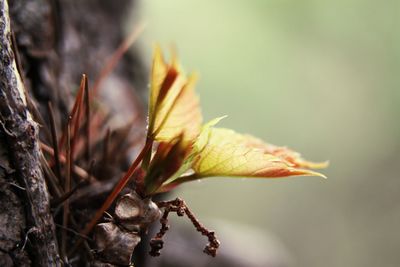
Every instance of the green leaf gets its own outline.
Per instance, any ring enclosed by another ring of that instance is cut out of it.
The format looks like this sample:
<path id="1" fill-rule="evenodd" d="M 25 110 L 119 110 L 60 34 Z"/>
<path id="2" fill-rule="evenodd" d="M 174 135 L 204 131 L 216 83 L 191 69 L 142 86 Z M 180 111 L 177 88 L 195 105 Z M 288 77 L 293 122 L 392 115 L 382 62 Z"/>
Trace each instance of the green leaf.
<path id="1" fill-rule="evenodd" d="M 192 147 L 191 152 L 189 155 L 185 160 L 182 165 L 176 173 L 172 175 L 169 179 L 165 181 L 165 185 L 172 182 L 180 177 L 190 170 L 191 167 L 195 158 L 201 151 L 204 148 L 208 141 L 209 137 L 210 129 L 218 123 L 223 119 L 227 117 L 228 116 L 221 116 L 210 121 L 203 125 L 201 129 L 201 133 L 198 136 L 196 141 L 193 145 L 193 149 Z"/>
<path id="2" fill-rule="evenodd" d="M 252 145 L 251 139 L 248 136 L 239 134 L 229 129 L 217 128 L 211 128 L 209 134 L 208 141 L 206 145 L 196 157 L 193 161 L 192 168 L 198 177 L 219 176 L 261 177 L 268 178 L 292 176 L 305 175 L 326 177 L 319 173 L 304 169 L 297 168 L 285 159 L 266 152 L 257 146 Z"/>
<path id="3" fill-rule="evenodd" d="M 194 149 L 195 153 L 199 153 L 205 146 L 207 143 L 209 139 L 210 131 L 211 128 L 217 124 L 223 119 L 227 117 L 226 115 L 224 116 L 218 117 L 204 124 L 198 137 L 195 143 L 194 144 Z"/>
<path id="4" fill-rule="evenodd" d="M 150 76 L 150 85 L 149 108 L 149 128 L 153 128 L 157 100 L 159 96 L 160 90 L 163 83 L 167 74 L 168 67 L 163 58 L 162 53 L 160 48 L 157 44 L 154 49 L 153 56 L 152 68 Z"/>

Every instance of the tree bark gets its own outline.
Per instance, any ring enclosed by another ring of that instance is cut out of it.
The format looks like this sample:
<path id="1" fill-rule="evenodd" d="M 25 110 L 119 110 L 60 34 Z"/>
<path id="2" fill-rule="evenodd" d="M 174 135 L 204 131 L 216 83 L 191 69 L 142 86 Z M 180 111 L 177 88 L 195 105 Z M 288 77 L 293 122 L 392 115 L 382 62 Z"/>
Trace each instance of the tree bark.
<path id="1" fill-rule="evenodd" d="M 0 266 L 63 266 L 63 260 L 59 254 L 58 235 L 55 227 L 56 211 L 50 209 L 51 202 L 56 197 L 49 190 L 42 162 L 43 156 L 39 146 L 40 141 L 51 142 L 47 123 L 49 119 L 47 109 L 48 102 L 52 103 L 55 110 L 55 122 L 58 129 L 64 129 L 74 98 L 74 94 L 82 74 L 87 73 L 90 85 L 98 75 L 107 60 L 123 40 L 123 30 L 124 14 L 131 9 L 133 0 L 114 1 L 45 0 L 0 0 L 0 44 L 1 48 L 0 59 L 0 255 Z M 113 87 L 107 91 L 101 91 L 102 100 L 110 105 L 112 114 L 118 113 L 126 121 L 126 116 L 139 118 L 136 122 L 140 126 L 144 119 L 141 101 L 134 92 L 139 88 L 145 88 L 146 72 L 139 55 L 136 51 L 123 57 L 115 70 L 104 83 L 102 87 Z M 88 191 L 94 195 L 95 203 L 92 207 L 82 207 L 89 215 L 102 198 L 111 188 L 109 183 L 97 190 L 99 183 L 95 186 L 83 188 L 82 192 Z M 118 175 L 128 159 L 127 154 L 123 154 L 120 161 L 109 174 L 109 180 Z M 111 96 L 118 93 L 130 97 L 113 101 Z M 74 230 L 79 231 L 84 225 L 84 217 Z M 81 201 L 76 201 L 77 205 L 85 205 L 86 198 Z M 69 236 L 68 243 L 74 242 L 74 238 Z M 95 143 L 95 149 L 100 147 Z"/>
<path id="2" fill-rule="evenodd" d="M 41 266 L 61 266 L 55 234 L 54 222 L 50 213 L 49 195 L 40 163 L 40 154 L 38 142 L 38 128 L 27 108 L 27 103 L 25 95 L 25 90 L 18 71 L 14 53 L 12 49 L 11 30 L 10 20 L 8 12 L 8 5 L 6 1 L 0 1 L 1 18 L 0 29 L 0 40 L 2 48 L 0 62 L 0 67 L 1 73 L 0 80 L 1 84 L 0 93 L 0 121 L 2 128 L 3 135 L 6 139 L 9 154 L 8 161 L 12 163 L 15 169 L 18 182 L 24 187 L 25 197 L 27 201 L 26 212 L 29 230 L 26 234 L 30 233 L 34 238 L 32 238 L 34 250 L 34 262 Z"/>

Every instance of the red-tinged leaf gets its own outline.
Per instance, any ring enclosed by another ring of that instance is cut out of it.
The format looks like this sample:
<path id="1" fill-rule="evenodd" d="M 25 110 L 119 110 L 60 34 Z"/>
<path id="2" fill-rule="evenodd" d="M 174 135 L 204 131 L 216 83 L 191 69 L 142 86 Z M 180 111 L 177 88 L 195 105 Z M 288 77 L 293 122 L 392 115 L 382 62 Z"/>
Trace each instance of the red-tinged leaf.
<path id="1" fill-rule="evenodd" d="M 168 71 L 168 67 L 163 58 L 161 50 L 159 46 L 155 46 L 153 56 L 153 60 L 150 78 L 150 86 L 149 109 L 149 120 L 154 120 L 155 113 L 155 109 L 160 90 Z M 149 121 L 149 125 L 153 122 Z"/>
<path id="2" fill-rule="evenodd" d="M 288 148 L 274 145 L 266 143 L 259 139 L 250 135 L 244 135 L 246 141 L 246 145 L 249 146 L 260 149 L 267 154 L 271 154 L 284 160 L 290 165 L 297 168 L 318 169 L 326 168 L 329 164 L 328 161 L 322 162 L 314 162 L 308 161 L 302 158 L 301 154 Z"/>
<path id="3" fill-rule="evenodd" d="M 202 118 L 201 111 L 199 105 L 199 99 L 194 90 L 195 85 L 197 78 L 195 75 L 191 75 L 177 97 L 173 106 L 165 118 L 165 121 L 160 124 L 161 127 L 156 132 L 156 139 L 160 141 L 167 141 L 183 133 L 184 143 L 190 143 L 194 141 L 200 133 Z"/>
<path id="4" fill-rule="evenodd" d="M 191 159 L 191 168 L 194 173 L 173 180 L 169 180 L 158 190 L 161 192 L 167 191 L 182 183 L 202 178 L 216 176 L 245 177 L 268 178 L 273 178 L 304 175 L 325 177 L 324 175 L 310 170 L 298 168 L 284 158 L 268 153 L 264 149 L 260 149 L 260 144 L 254 145 L 255 138 L 240 134 L 228 129 L 210 127 L 221 119 L 217 119 L 204 126 L 201 133 L 194 146 Z"/>
<path id="5" fill-rule="evenodd" d="M 268 153 L 254 146 L 249 142 L 249 138 L 245 136 L 228 129 L 218 128 L 210 128 L 208 135 L 208 142 L 196 157 L 193 162 L 192 167 L 198 177 L 219 176 L 263 177 L 266 178 L 304 175 L 317 176 L 325 177 L 323 175 L 309 170 L 296 168 L 284 159 Z"/>
<path id="6" fill-rule="evenodd" d="M 184 145 L 183 140 L 184 140 L 183 136 L 180 136 L 168 143 L 164 142 L 160 143 L 154 156 L 151 162 L 146 175 L 144 179 L 144 195 L 149 195 L 157 191 L 158 188 L 168 179 L 179 170 L 183 163 L 190 150 L 187 146 Z"/>
<path id="7" fill-rule="evenodd" d="M 149 138 L 162 142 L 168 142 L 183 133 L 186 141 L 192 142 L 199 135 L 202 118 L 199 105 L 199 100 L 194 91 L 196 76 L 192 74 L 188 79 L 183 73 L 175 56 L 169 65 L 165 63 L 159 47 L 156 47 L 154 54 L 153 66 L 151 77 L 149 113 L 149 121 L 148 134 Z"/>

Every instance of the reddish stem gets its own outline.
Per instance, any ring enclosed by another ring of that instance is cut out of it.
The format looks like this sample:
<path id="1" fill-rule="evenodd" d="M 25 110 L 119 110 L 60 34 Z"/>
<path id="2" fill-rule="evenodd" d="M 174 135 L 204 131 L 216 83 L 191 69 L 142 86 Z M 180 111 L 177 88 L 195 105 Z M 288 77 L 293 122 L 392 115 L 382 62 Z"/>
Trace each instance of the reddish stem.
<path id="1" fill-rule="evenodd" d="M 143 158 L 151 148 L 152 143 L 147 142 L 143 148 L 124 176 L 120 179 L 112 191 L 103 204 L 100 209 L 99 208 L 90 222 L 89 222 L 81 233 L 83 235 L 88 235 L 106 210 L 110 207 L 113 202 L 129 181 L 135 170 Z"/>
<path id="2" fill-rule="evenodd" d="M 74 124 L 74 128 L 73 135 L 71 139 L 71 157 L 73 160 L 75 149 L 76 141 L 78 138 L 78 133 L 80 126 L 82 109 L 84 108 L 84 101 L 83 103 L 86 83 L 87 78 L 85 74 L 83 74 L 82 77 L 79 91 L 82 92 L 79 101 L 78 105 L 77 112 Z"/>
<path id="3" fill-rule="evenodd" d="M 85 152 L 85 156 L 87 163 L 89 163 L 91 154 L 90 151 L 90 123 L 91 119 L 90 116 L 90 94 L 88 84 L 88 79 L 85 79 L 85 114 L 86 120 L 85 129 L 86 137 L 86 141 L 85 146 L 86 144 Z"/>
<path id="4" fill-rule="evenodd" d="M 84 87 L 80 87 L 77 94 L 73 107 L 69 115 L 72 119 L 74 119 L 78 109 L 78 106 L 81 105 L 83 95 L 84 91 Z M 63 148 L 66 137 L 67 131 L 67 126 L 64 130 L 64 131 L 62 134 L 58 145 L 60 153 L 62 150 L 62 146 Z"/>

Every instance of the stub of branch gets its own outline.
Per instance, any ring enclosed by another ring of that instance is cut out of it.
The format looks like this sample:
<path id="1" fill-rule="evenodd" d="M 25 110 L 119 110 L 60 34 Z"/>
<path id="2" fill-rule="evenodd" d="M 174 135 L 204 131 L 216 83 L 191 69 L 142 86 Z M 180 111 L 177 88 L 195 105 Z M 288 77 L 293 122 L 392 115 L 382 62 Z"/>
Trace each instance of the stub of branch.
<path id="1" fill-rule="evenodd" d="M 148 225 L 158 220 L 161 216 L 161 212 L 156 204 L 149 199 L 143 199 L 138 195 L 134 192 L 120 196 L 116 204 L 115 211 L 115 216 L 119 223 L 129 230 L 133 231 L 135 225 L 143 229 L 148 227 Z"/>
<path id="2" fill-rule="evenodd" d="M 17 69 L 14 54 L 12 50 L 11 32 L 7 1 L 0 0 L 0 45 L 1 49 L 0 56 L 0 120 L 1 126 L 6 133 L 9 153 L 12 159 L 16 173 L 21 184 L 25 187 L 26 201 L 26 209 L 29 228 L 34 229 L 28 239 L 32 242 L 31 252 L 34 256 L 35 266 L 60 266 L 62 265 L 58 252 L 57 242 L 56 242 L 53 219 L 50 212 L 49 196 L 43 173 L 40 166 L 40 152 L 38 142 L 38 129 L 37 124 L 33 121 L 27 108 L 24 87 Z"/>

